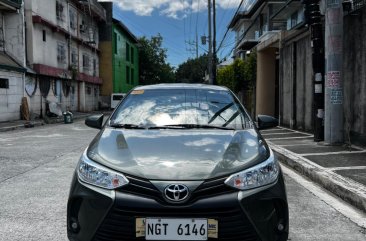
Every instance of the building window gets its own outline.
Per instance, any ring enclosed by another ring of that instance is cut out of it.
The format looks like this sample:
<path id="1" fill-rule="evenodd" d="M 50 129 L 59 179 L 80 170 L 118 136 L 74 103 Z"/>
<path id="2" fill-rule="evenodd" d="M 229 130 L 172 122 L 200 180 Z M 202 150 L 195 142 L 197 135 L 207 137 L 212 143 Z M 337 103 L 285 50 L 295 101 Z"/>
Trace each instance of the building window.
<path id="1" fill-rule="evenodd" d="M 60 63 L 64 64 L 66 61 L 66 48 L 64 44 L 62 43 L 58 43 L 57 48 L 57 61 Z"/>
<path id="2" fill-rule="evenodd" d="M 83 18 L 79 27 L 80 34 L 81 33 L 86 33 L 87 31 L 87 26 L 84 19 Z"/>
<path id="3" fill-rule="evenodd" d="M 93 76 L 96 76 L 97 74 L 97 63 L 96 59 L 93 59 Z"/>
<path id="4" fill-rule="evenodd" d="M 42 30 L 42 34 L 43 42 L 46 42 L 46 30 Z"/>
<path id="5" fill-rule="evenodd" d="M 126 66 L 126 83 L 129 84 L 130 84 L 130 67 L 128 66 Z"/>
<path id="6" fill-rule="evenodd" d="M 91 95 L 91 87 L 89 86 L 87 86 L 86 89 L 87 94 L 90 95 Z"/>
<path id="7" fill-rule="evenodd" d="M 297 12 L 296 12 L 292 14 L 291 17 L 291 28 L 295 27 L 297 24 L 297 18 L 298 20 Z"/>
<path id="8" fill-rule="evenodd" d="M 88 71 L 90 67 L 90 63 L 89 56 L 85 54 L 83 54 L 83 69 L 84 71 Z"/>
<path id="9" fill-rule="evenodd" d="M 72 30 L 76 30 L 77 25 L 76 14 L 74 10 L 72 9 L 70 9 L 69 12 L 70 23 L 70 27 Z"/>
<path id="10" fill-rule="evenodd" d="M 126 41 L 126 61 L 128 61 L 129 63 L 130 59 L 130 46 Z"/>
<path id="11" fill-rule="evenodd" d="M 8 79 L 0 78 L 0 89 L 9 89 L 9 80 Z"/>
<path id="12" fill-rule="evenodd" d="M 57 20 L 62 21 L 64 20 L 64 7 L 62 3 L 58 1 L 56 1 L 56 16 Z"/>
<path id="13" fill-rule="evenodd" d="M 117 54 L 118 54 L 117 47 L 118 46 L 117 43 L 117 33 L 114 32 L 114 53 Z"/>
<path id="14" fill-rule="evenodd" d="M 73 49 L 71 52 L 71 64 L 74 68 L 75 67 L 78 65 L 78 59 L 77 50 Z"/>
<path id="15" fill-rule="evenodd" d="M 131 63 L 134 64 L 134 49 L 131 45 Z"/>

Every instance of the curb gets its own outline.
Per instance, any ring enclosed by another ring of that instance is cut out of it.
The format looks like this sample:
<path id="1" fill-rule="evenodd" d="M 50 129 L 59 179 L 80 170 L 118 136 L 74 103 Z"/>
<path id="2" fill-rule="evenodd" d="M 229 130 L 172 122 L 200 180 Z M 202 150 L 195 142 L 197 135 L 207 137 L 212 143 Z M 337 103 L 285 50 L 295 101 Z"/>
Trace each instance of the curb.
<path id="1" fill-rule="evenodd" d="M 33 125 L 33 127 L 41 126 L 51 124 L 59 124 L 64 122 L 64 121 L 63 117 L 59 117 L 61 118 L 49 119 L 49 123 L 45 122 L 44 120 L 42 121 L 37 121 L 32 123 Z M 29 128 L 24 126 L 24 123 L 20 124 L 18 124 L 11 126 L 4 127 L 0 127 L 0 133 L 3 132 L 11 131 L 23 128 Z M 73 118 L 74 122 L 76 120 L 84 119 L 96 113 L 84 113 L 86 114 L 75 115 Z M 106 116 L 108 116 L 112 113 L 108 112 L 99 112 L 102 113 Z"/>
<path id="2" fill-rule="evenodd" d="M 337 174 L 322 167 L 292 152 L 278 146 L 268 141 L 268 143 L 273 151 L 277 156 L 279 161 L 289 167 L 296 171 L 302 175 L 307 177 L 313 181 L 350 204 L 366 213 L 366 187 L 354 181 Z"/>
<path id="3" fill-rule="evenodd" d="M 25 127 L 25 125 L 24 124 L 20 124 L 12 126 L 4 127 L 0 128 L 0 132 L 5 132 L 15 130 L 22 128 L 31 128 L 45 125 L 44 122 L 36 122 L 31 124 L 33 124 L 33 127 Z"/>

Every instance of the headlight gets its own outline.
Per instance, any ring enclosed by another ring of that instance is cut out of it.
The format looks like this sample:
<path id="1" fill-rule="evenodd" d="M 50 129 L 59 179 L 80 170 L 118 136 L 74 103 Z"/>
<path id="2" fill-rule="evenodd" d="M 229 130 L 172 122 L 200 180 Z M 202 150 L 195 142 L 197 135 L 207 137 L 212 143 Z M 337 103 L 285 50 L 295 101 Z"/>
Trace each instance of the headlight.
<path id="1" fill-rule="evenodd" d="M 84 182 L 90 184 L 100 187 L 108 189 L 115 189 L 122 186 L 127 185 L 129 182 L 127 178 L 123 175 L 119 173 L 113 171 L 94 162 L 87 157 L 86 152 L 84 152 L 77 167 L 77 171 L 79 179 Z"/>
<path id="2" fill-rule="evenodd" d="M 270 156 L 267 160 L 255 166 L 238 173 L 231 175 L 224 183 L 228 185 L 241 190 L 246 190 L 255 188 L 267 185 L 272 183 L 276 181 L 278 177 L 280 168 L 278 163 L 271 150 Z"/>

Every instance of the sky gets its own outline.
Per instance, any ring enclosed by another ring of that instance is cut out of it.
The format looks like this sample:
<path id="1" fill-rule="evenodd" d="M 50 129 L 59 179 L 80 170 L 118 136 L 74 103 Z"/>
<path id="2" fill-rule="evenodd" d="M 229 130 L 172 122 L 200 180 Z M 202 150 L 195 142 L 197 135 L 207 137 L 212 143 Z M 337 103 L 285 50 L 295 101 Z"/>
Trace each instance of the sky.
<path id="1" fill-rule="evenodd" d="M 201 36 L 208 36 L 208 15 L 207 0 L 113 0 L 114 4 L 113 14 L 115 18 L 123 22 L 136 37 L 147 36 L 147 37 L 156 36 L 159 32 L 163 38 L 163 47 L 167 49 L 167 62 L 176 67 L 188 59 L 196 57 L 196 48 L 195 44 L 196 38 L 196 29 L 199 43 L 198 51 L 200 56 L 208 50 L 208 44 L 202 45 L 201 40 Z M 228 25 L 235 13 L 241 1 L 242 0 L 216 0 L 216 6 L 217 15 L 216 19 L 217 25 L 217 47 L 221 43 Z M 228 35 L 222 45 L 218 53 L 219 60 L 225 58 L 230 59 L 230 53 L 235 44 L 234 33 L 229 31 Z"/>

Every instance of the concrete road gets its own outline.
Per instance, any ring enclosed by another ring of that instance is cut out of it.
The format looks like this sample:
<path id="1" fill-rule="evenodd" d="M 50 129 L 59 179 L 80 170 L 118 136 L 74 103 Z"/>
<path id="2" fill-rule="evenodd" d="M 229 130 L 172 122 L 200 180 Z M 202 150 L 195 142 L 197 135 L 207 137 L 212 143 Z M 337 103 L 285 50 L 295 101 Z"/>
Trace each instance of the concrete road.
<path id="1" fill-rule="evenodd" d="M 0 133 L 0 240 L 38 240 L 67 240 L 66 233 L 66 206 L 70 182 L 76 164 L 80 155 L 87 145 L 97 133 L 97 130 L 91 129 L 85 126 L 81 121 L 68 125 L 61 124 L 49 125 L 37 128 Z M 366 219 L 365 215 L 341 202 L 306 180 L 284 167 L 290 210 L 290 240 L 333 240 L 366 241 L 365 229 L 362 225 L 362 220 Z"/>

